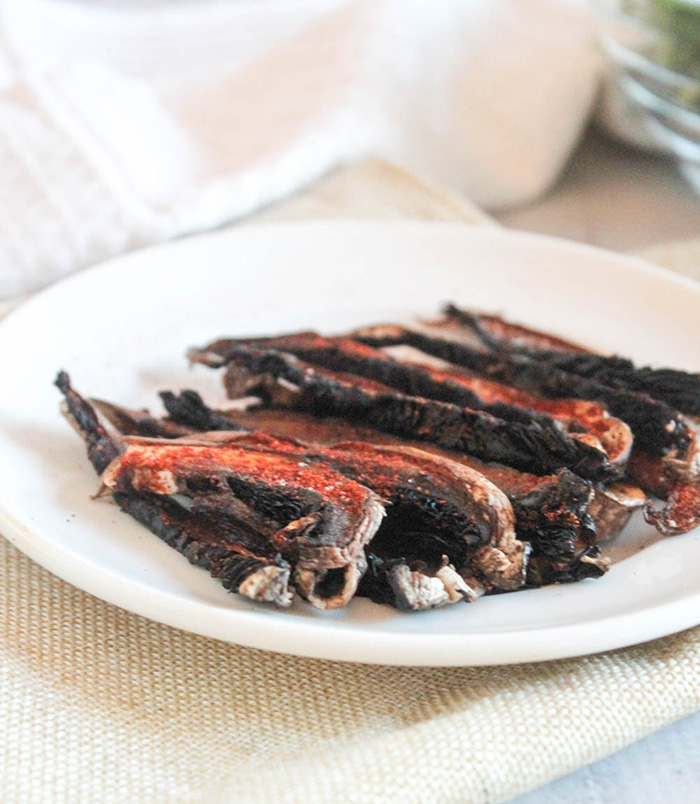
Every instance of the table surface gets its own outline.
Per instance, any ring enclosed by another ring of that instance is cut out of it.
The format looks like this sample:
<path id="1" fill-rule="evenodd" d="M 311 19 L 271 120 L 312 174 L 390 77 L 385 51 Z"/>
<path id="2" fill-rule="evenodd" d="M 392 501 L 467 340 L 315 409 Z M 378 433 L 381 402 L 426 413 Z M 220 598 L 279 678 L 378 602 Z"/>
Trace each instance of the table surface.
<path id="1" fill-rule="evenodd" d="M 528 206 L 494 215 L 500 222 L 508 227 L 559 236 L 622 251 L 638 250 L 666 241 L 700 237 L 700 198 L 686 184 L 671 161 L 621 145 L 593 130 L 589 130 L 555 186 L 542 198 Z"/>
<path id="2" fill-rule="evenodd" d="M 594 130 L 589 130 L 557 183 L 544 197 L 523 208 L 494 214 L 498 221 L 508 227 L 563 237 L 621 251 L 640 250 L 667 241 L 700 237 L 700 198 L 685 184 L 671 161 L 620 145 Z M 511 804 L 604 804 L 655 804 L 660 801 L 670 804 L 693 804 L 700 799 L 700 716 L 699 712 L 623 750 L 515 800 Z"/>

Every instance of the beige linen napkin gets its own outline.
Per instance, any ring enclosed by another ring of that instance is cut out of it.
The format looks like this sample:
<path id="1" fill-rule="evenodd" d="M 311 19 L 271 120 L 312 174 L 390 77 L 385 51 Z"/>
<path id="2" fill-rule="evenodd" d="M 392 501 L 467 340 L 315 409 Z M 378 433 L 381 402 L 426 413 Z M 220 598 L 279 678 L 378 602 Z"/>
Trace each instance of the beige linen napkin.
<path id="1" fill-rule="evenodd" d="M 700 628 L 640 646 L 580 659 L 506 667 L 431 669 L 364 666 L 294 658 L 234 646 L 159 625 L 98 600 L 55 578 L 0 538 L 0 800 L 5 804 L 229 804 L 485 804 L 504 800 L 620 748 L 700 707 Z M 484 216 L 469 205 L 380 162 L 342 170 L 282 208 L 267 211 L 262 218 L 336 215 L 351 218 L 370 210 L 373 217 L 405 216 L 484 223 Z"/>

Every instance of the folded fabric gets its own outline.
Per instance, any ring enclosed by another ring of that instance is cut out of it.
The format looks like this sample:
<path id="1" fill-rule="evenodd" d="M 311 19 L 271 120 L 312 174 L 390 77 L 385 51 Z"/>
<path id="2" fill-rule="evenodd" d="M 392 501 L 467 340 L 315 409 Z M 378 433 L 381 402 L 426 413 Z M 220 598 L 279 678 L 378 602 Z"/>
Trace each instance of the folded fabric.
<path id="1" fill-rule="evenodd" d="M 569 153 L 588 115 L 596 85 L 599 62 L 590 15 L 573 0 L 442 0 L 311 1 L 286 5 L 274 1 L 219 3 L 150 3 L 138 6 L 30 0 L 6 5 L 4 12 L 6 50 L 0 62 L 0 165 L 5 179 L 0 190 L 0 298 L 33 290 L 77 268 L 133 248 L 218 225 L 240 217 L 311 182 L 333 166 L 374 154 L 405 164 L 445 182 L 488 209 L 525 202 L 549 186 Z"/>

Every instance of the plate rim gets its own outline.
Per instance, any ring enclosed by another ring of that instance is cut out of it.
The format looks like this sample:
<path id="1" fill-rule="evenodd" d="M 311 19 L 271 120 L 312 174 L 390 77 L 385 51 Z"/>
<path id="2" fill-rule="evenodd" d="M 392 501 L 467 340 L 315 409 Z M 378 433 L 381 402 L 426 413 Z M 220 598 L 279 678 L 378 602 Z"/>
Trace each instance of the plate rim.
<path id="1" fill-rule="evenodd" d="M 15 547 L 58 577 L 93 596 L 150 620 L 204 636 L 248 647 L 305 657 L 362 663 L 411 666 L 472 666 L 546 661 L 593 654 L 637 644 L 682 631 L 700 623 L 700 591 L 636 611 L 576 623 L 488 633 L 452 634 L 421 634 L 419 648 L 406 643 L 417 640 L 414 635 L 370 631 L 367 625 L 359 629 L 319 629 L 317 619 L 290 619 L 285 626 L 275 623 L 271 635 L 259 627 L 266 611 L 230 609 L 199 601 L 189 601 L 184 612 L 173 594 L 112 573 L 65 548 L 46 549 L 41 532 L 15 519 L 0 495 L 0 531 Z M 692 279 L 626 254 L 620 254 L 595 246 L 539 234 L 449 222 L 419 221 L 333 221 L 262 223 L 212 232 L 129 252 L 67 276 L 26 300 L 0 320 L 0 339 L 8 322 L 30 313 L 34 305 L 74 284 L 80 284 L 85 276 L 110 271 L 126 261 L 139 261 L 169 252 L 201 247 L 201 243 L 246 237 L 251 232 L 273 229 L 317 230 L 363 230 L 441 231 L 456 230 L 468 237 L 528 242 L 605 257 L 693 292 L 700 299 L 700 284 Z M 231 622 L 239 621 L 241 630 L 231 635 Z M 547 648 L 540 645 L 536 635 L 547 635 Z M 373 658 L 362 658 L 369 643 Z M 191 616 L 200 610 L 206 617 Z"/>

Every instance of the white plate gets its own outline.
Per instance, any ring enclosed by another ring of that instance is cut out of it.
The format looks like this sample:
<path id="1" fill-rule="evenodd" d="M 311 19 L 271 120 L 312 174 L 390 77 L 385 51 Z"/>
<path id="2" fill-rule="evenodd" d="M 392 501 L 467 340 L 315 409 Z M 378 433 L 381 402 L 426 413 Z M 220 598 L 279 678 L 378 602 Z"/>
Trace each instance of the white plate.
<path id="1" fill-rule="evenodd" d="M 161 622 L 239 644 L 321 658 L 413 665 L 471 665 L 552 659 L 620 647 L 674 632 L 700 622 L 700 536 L 697 532 L 661 541 L 641 522 L 630 528 L 616 547 L 618 561 L 604 579 L 504 595 L 412 616 L 357 599 L 340 612 L 319 613 L 300 602 L 289 611 L 276 611 L 226 593 L 220 585 L 105 500 L 91 501 L 97 482 L 79 439 L 58 413 L 59 395 L 51 383 L 59 367 L 69 370 L 78 391 L 134 406 L 156 406 L 156 389 L 194 387 L 224 401 L 215 371 L 186 368 L 184 349 L 224 334 L 239 335 L 316 327 L 328 331 L 379 321 L 432 313 L 446 300 L 490 310 L 602 350 L 615 350 L 639 360 L 697 370 L 700 366 L 700 286 L 623 256 L 540 237 L 446 224 L 357 224 L 317 223 L 253 227 L 223 232 L 129 255 L 71 277 L 30 300 L 0 325 L 3 384 L 0 405 L 0 528 L 22 551 L 67 581 L 119 606 Z"/>

